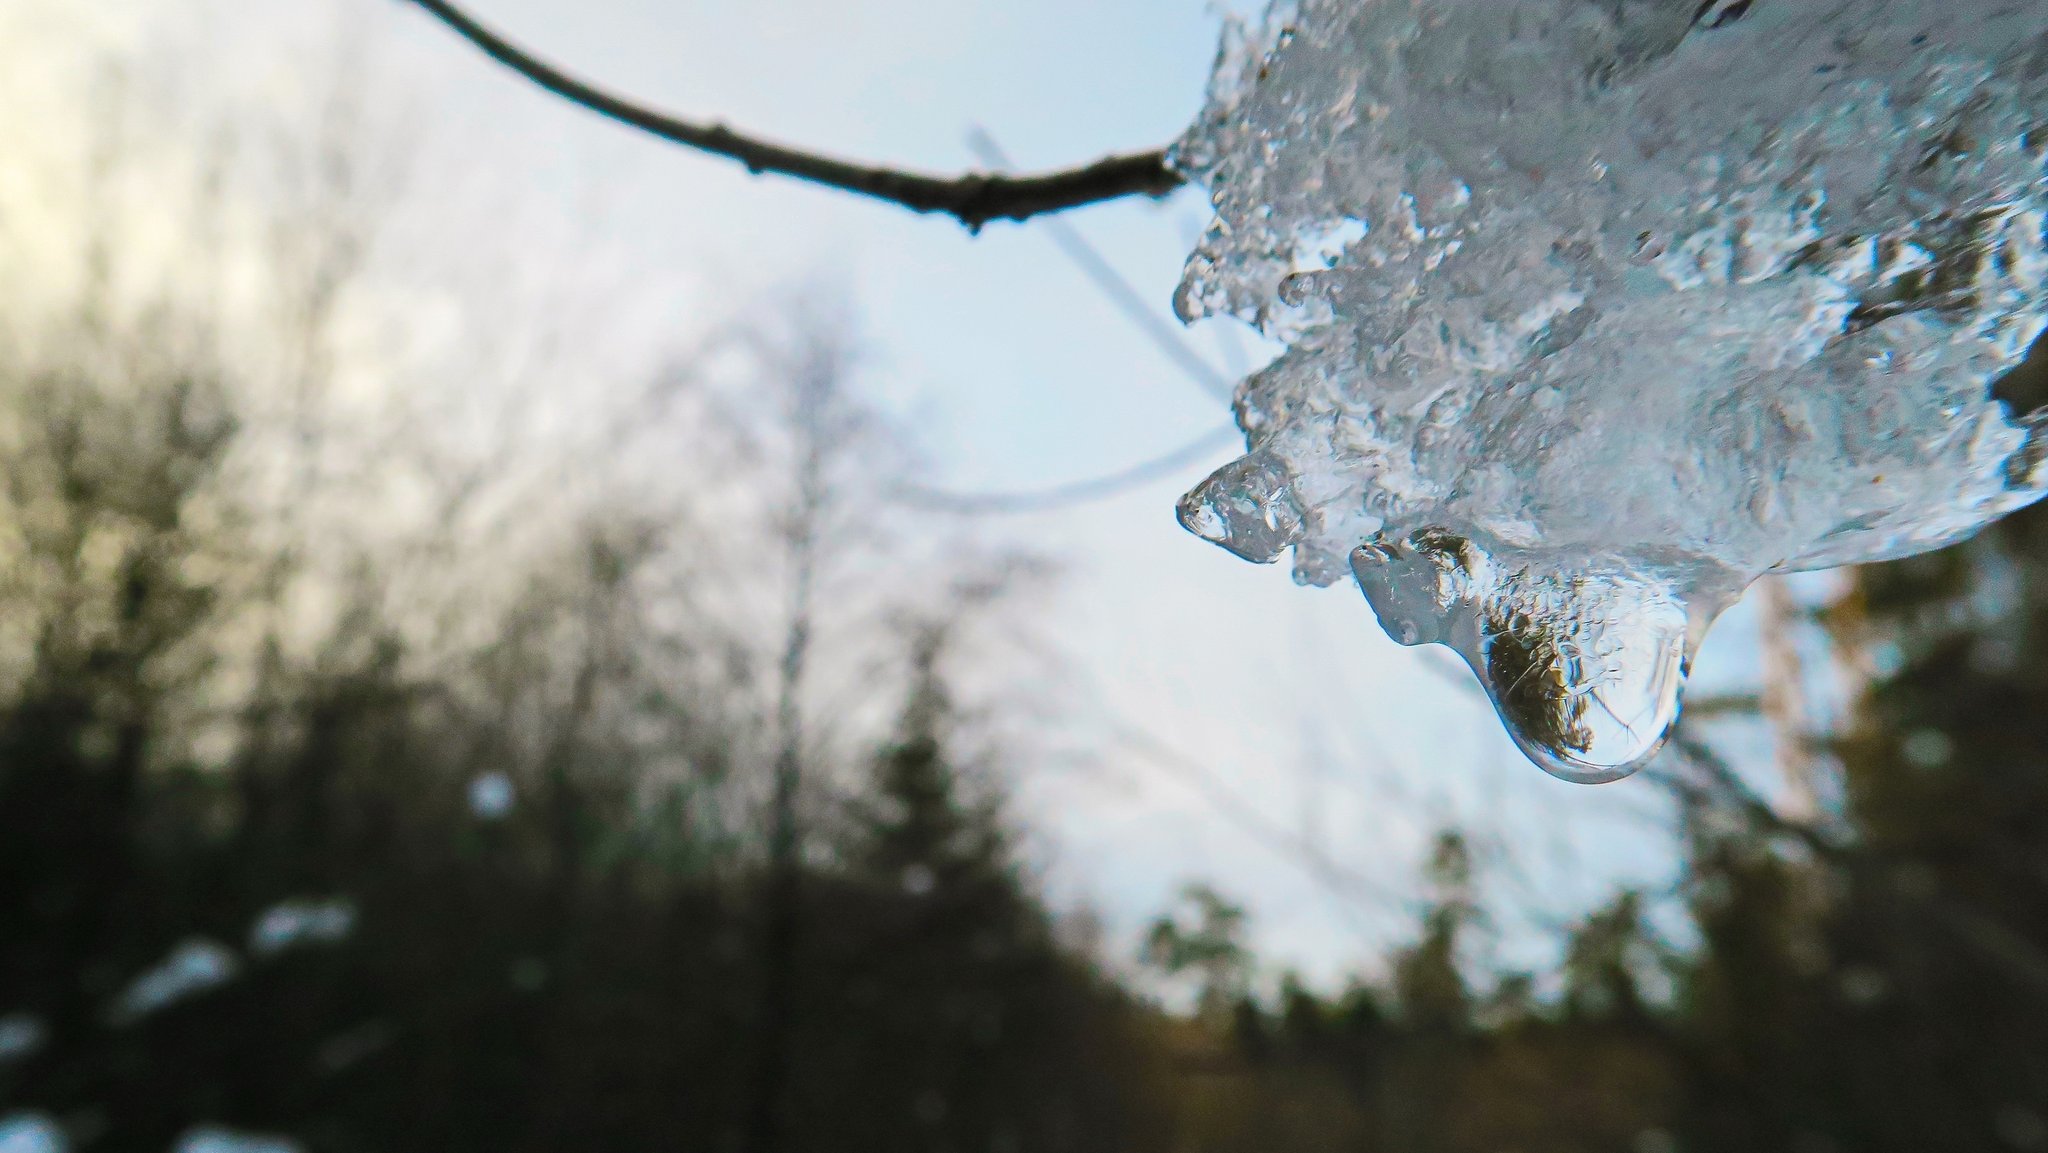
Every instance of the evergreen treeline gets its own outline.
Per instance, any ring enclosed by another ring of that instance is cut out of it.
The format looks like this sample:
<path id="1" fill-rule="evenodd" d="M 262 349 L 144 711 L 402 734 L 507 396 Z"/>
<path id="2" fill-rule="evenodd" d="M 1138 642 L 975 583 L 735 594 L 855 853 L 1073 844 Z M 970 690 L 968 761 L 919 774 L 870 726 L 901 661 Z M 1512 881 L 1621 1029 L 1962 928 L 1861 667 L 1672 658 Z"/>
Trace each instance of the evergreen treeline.
<path id="1" fill-rule="evenodd" d="M 1848 594 L 1819 615 L 1839 651 L 1866 668 L 1864 687 L 1826 753 L 1839 765 L 1840 805 L 1803 819 L 1767 804 L 1697 734 L 1682 736 L 1653 774 L 1679 798 L 1685 856 L 1679 893 L 1699 936 L 1677 949 L 1646 926 L 1646 895 L 1626 891 L 1568 933 L 1556 996 L 1533 997 L 1528 975 L 1476 975 L 1458 961 L 1477 920 L 1470 855 L 1460 837 L 1446 834 L 1431 865 L 1436 887 L 1415 944 L 1390 960 L 1389 978 L 1332 998 L 1287 986 L 1276 1005 L 1208 995 L 1197 1040 L 1209 1070 L 1181 1075 L 1182 1148 L 1411 1151 L 1908 1153 L 2048 1149 L 2048 509 L 2032 508 L 1955 549 L 1859 571 Z M 1164 920 L 1153 942 L 1170 969 L 1191 964 L 1211 991 L 1243 984 L 1215 959 L 1232 956 L 1238 914 L 1209 897 L 1210 910 L 1189 926 Z"/>
<path id="2" fill-rule="evenodd" d="M 999 810 L 953 763 L 942 606 L 900 633 L 912 672 L 893 737 L 874 751 L 857 800 L 821 815 L 801 881 L 788 1072 L 768 1086 L 756 1074 L 765 873 L 733 762 L 761 744 L 744 674 L 676 687 L 655 669 L 627 548 L 594 529 L 565 572 L 538 572 L 482 645 L 438 663 L 411 660 L 407 630 L 379 617 L 375 571 L 349 573 L 332 633 L 308 639 L 284 596 L 292 554 L 252 555 L 220 486 L 239 433 L 229 392 L 205 374 L 109 353 L 89 328 L 57 368 L 0 365 L 5 573 L 0 599 L 0 1113 L 29 1108 L 57 1122 L 79 1149 L 160 1151 L 200 1124 L 282 1133 L 315 1150 L 739 1149 L 759 1094 L 772 1092 L 787 1148 L 1115 1149 L 1144 1147 L 1135 1004 L 1081 958 L 1062 948 L 1013 859 Z"/>
<path id="3" fill-rule="evenodd" d="M 594 533 L 567 578 L 540 581 L 460 671 L 424 676 L 365 596 L 308 660 L 286 661 L 224 559 L 248 552 L 206 497 L 238 435 L 226 394 L 193 372 L 105 378 L 110 359 L 8 379 L 6 685 L 0 737 L 0 1102 L 55 1118 L 80 1149 L 161 1150 L 200 1123 L 288 1134 L 311 1150 L 744 1149 L 763 1088 L 757 1070 L 766 872 L 731 798 L 732 750 L 759 746 L 746 712 L 701 683 L 679 695 L 636 656 L 629 556 Z M 1145 960 L 1201 984 L 1193 1016 L 1170 1015 L 1121 991 L 1093 958 L 1062 944 L 1022 875 L 988 784 L 957 762 L 941 613 L 897 634 L 911 672 L 891 737 L 868 755 L 864 780 L 819 820 L 802 873 L 787 1073 L 772 1088 L 784 1148 L 811 1150 L 1911 1151 L 2048 1147 L 2048 680 L 2040 670 L 2048 608 L 2048 514 L 2023 513 L 1966 547 L 1866 571 L 1826 618 L 1841 647 L 1878 667 L 1837 749 L 1846 797 L 1838 818 L 1797 822 L 1764 805 L 1706 745 L 1687 737 L 1660 772 L 1682 799 L 1695 947 L 1677 951 L 1645 930 L 1642 895 L 1625 893 L 1572 931 L 1554 997 L 1523 975 L 1477 978 L 1459 960 L 1480 911 L 1470 852 L 1446 834 L 1429 868 L 1434 893 L 1413 944 L 1387 964 L 1388 978 L 1330 997 L 1287 983 L 1276 1001 L 1255 996 L 1240 912 L 1206 889 L 1150 936 Z M 218 688 L 239 650 L 256 684 L 235 697 Z"/>
<path id="4" fill-rule="evenodd" d="M 1656 774 L 1680 798 L 1686 858 L 1682 893 L 1700 937 L 1680 950 L 1647 931 L 1644 894 L 1624 893 L 1571 931 L 1557 979 L 1475 974 L 1460 959 L 1482 913 L 1471 852 L 1448 833 L 1428 866 L 1433 892 L 1413 944 L 1346 993 L 1257 995 L 1241 911 L 1204 889 L 1150 935 L 1144 960 L 1201 986 L 1192 1015 L 1168 1013 L 1121 989 L 1096 958 L 1062 940 L 1019 866 L 991 782 L 963 760 L 944 665 L 952 620 L 942 604 L 890 634 L 908 670 L 892 727 L 839 798 L 809 807 L 778 1074 L 762 1076 L 765 916 L 777 901 L 741 766 L 767 743 L 746 675 L 690 677 L 692 638 L 652 627 L 630 536 L 592 529 L 567 561 L 535 573 L 473 649 L 413 660 L 413 629 L 382 618 L 374 567 L 332 581 L 333 628 L 308 639 L 281 594 L 294 553 L 256 549 L 224 486 L 240 430 L 229 391 L 172 358 L 114 355 L 81 329 L 81 356 L 4 365 L 5 582 L 0 587 L 0 1107 L 51 1117 L 78 1149 L 160 1151 L 199 1124 L 287 1134 L 311 1151 L 753 1149 L 764 1111 L 788 1150 L 1555 1151 L 1883 1151 L 2048 1149 L 2048 534 L 2048 513 L 2025 512 L 1961 548 L 1865 571 L 1824 618 L 1839 647 L 1874 669 L 1836 746 L 1843 797 L 1838 814 L 1798 821 L 1764 804 L 1704 742 L 1687 735 Z"/>
<path id="5" fill-rule="evenodd" d="M 340 391 L 326 336 L 358 248 L 302 223 L 307 284 L 263 289 L 298 328 L 274 334 L 261 384 L 240 383 L 163 316 L 129 324 L 105 297 L 123 251 L 117 235 L 94 241 L 85 316 L 36 338 L 0 338 L 0 1118 L 46 1118 L 79 1153 L 161 1153 L 199 1126 L 279 1134 L 311 1153 L 642 1153 L 1910 1153 L 2048 1148 L 2048 512 L 2031 509 L 1946 552 L 1864 570 L 1819 622 L 1868 676 L 1820 764 L 1839 765 L 1839 803 L 1797 818 L 1767 804 L 1693 732 L 1650 775 L 1678 801 L 1683 882 L 1674 893 L 1623 893 L 1560 936 L 1558 974 L 1486 974 L 1470 964 L 1487 886 L 1463 837 L 1442 836 L 1412 942 L 1341 993 L 1259 982 L 1241 909 L 1200 887 L 1146 939 L 1142 962 L 1198 988 L 1187 1012 L 1150 1003 L 1056 922 L 1033 890 L 947 674 L 966 599 L 914 598 L 864 642 L 903 676 L 868 676 L 862 700 L 809 720 L 846 738 L 828 753 L 793 743 L 763 687 L 779 621 L 760 606 L 790 539 L 829 561 L 833 495 L 832 442 L 858 420 L 795 406 L 816 451 L 791 507 L 763 514 L 716 458 L 664 533 L 613 509 L 548 548 L 484 549 L 455 510 L 470 480 L 422 494 L 381 457 L 335 467 L 312 396 Z M 794 877 L 777 870 L 768 832 L 769 763 L 789 748 L 808 760 Z M 832 359 L 787 331 L 754 350 L 802 386 L 829 390 Z M 611 453 L 685 387 L 665 380 L 592 436 L 590 453 Z M 379 521 L 428 525 L 425 547 L 350 542 Z M 547 520 L 562 506 L 498 493 L 496 524 Z M 1650 912 L 1677 902 L 1698 932 L 1676 944 L 1649 928 Z M 717 549 L 734 522 L 768 540 Z M 348 164 L 307 165 L 348 191 Z"/>

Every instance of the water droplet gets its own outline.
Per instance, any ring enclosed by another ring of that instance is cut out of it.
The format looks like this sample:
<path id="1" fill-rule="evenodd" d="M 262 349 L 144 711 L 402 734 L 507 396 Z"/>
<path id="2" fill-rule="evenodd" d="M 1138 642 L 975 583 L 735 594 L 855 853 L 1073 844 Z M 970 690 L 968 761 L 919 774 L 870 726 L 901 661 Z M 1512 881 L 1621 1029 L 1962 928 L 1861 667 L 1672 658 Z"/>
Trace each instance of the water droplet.
<path id="1" fill-rule="evenodd" d="M 1483 681 L 1499 714 L 1521 750 L 1553 777 L 1581 783 L 1601 783 L 1623 779 L 1654 757 L 1678 718 L 1688 662 L 1686 613 L 1681 606 L 1627 595 L 1641 590 L 1612 587 L 1578 595 L 1538 612 L 1526 612 L 1509 603 L 1490 605 L 1478 653 L 1465 654 Z"/>
<path id="2" fill-rule="evenodd" d="M 1355 550 L 1351 563 L 1361 588 L 1389 636 L 1405 645 L 1439 643 L 1451 648 L 1474 670 L 1511 735 L 1525 754 L 1551 775 L 1579 783 L 1601 783 L 1629 776 L 1655 756 L 1678 717 L 1691 646 L 1699 630 L 1684 602 L 1663 582 L 1619 564 L 1572 573 L 1521 560 L 1503 563 L 1470 539 L 1433 527 L 1400 540 L 1378 537 Z"/>

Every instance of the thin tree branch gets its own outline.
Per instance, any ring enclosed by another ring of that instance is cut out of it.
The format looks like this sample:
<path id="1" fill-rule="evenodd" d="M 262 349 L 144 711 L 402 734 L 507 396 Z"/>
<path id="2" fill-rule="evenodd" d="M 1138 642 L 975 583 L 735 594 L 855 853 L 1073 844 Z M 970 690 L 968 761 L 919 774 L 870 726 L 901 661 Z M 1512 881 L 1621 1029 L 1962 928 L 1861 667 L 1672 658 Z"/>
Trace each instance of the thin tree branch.
<path id="1" fill-rule="evenodd" d="M 1166 322 L 1157 310 L 1157 302 L 1148 301 L 1071 225 L 1060 219 L 1045 220 L 1044 227 L 1058 247 L 1107 296 L 1111 303 L 1198 386 L 1214 398 L 1229 402 L 1234 398 L 1235 382 L 1188 348 L 1186 330 Z M 1016 167 L 991 134 L 978 125 L 969 133 L 969 144 L 980 160 L 1003 175 Z"/>
<path id="2" fill-rule="evenodd" d="M 590 85 L 533 56 L 475 20 L 448 0 L 411 0 L 415 4 L 500 63 L 553 94 L 600 115 L 682 145 L 738 161 L 754 173 L 774 173 L 885 201 L 917 212 L 949 215 L 976 232 L 990 220 L 1016 220 L 1131 196 L 1163 198 L 1185 182 L 1168 164 L 1164 150 L 1115 155 L 1080 168 L 1017 177 L 980 173 L 942 177 L 839 160 L 748 137 L 719 124 L 688 121 L 660 113 Z"/>

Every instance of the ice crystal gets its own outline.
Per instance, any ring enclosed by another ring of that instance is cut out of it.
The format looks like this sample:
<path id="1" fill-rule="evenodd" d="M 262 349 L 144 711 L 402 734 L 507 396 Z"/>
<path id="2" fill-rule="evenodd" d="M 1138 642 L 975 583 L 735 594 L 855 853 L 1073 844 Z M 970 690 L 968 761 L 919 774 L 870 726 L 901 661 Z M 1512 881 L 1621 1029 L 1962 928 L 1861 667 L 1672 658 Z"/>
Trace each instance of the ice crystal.
<path id="1" fill-rule="evenodd" d="M 2048 385 L 2029 355 L 2042 331 L 2048 209 L 2048 7 L 2019 0 L 1302 0 L 1276 6 L 1263 31 L 1227 42 L 1206 113 L 1175 150 L 1176 164 L 1209 189 L 1216 216 L 1189 263 L 1177 303 L 1185 319 L 1230 314 L 1258 325 L 1288 351 L 1240 385 L 1235 409 L 1250 450 L 1183 498 L 1183 524 L 1247 559 L 1269 563 L 1291 548 L 1297 580 L 1320 585 L 1355 577 L 1387 631 L 1403 644 L 1446 643 L 1471 664 L 1521 748 L 1548 772 L 1577 781 L 1615 780 L 1646 762 L 1676 720 L 1690 656 L 1710 623 L 1759 574 L 1897 557 L 1949 543 L 2043 494 Z"/>

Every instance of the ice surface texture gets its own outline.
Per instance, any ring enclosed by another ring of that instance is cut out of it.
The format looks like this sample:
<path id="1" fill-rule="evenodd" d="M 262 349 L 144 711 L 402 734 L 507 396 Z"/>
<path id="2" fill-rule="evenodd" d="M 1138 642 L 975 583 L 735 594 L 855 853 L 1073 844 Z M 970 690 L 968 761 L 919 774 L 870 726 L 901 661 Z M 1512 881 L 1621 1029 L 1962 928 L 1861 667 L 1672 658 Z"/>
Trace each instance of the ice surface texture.
<path id="1" fill-rule="evenodd" d="M 1292 547 L 1296 579 L 1323 586 L 1354 575 L 1388 632 L 1404 644 L 1447 643 L 1473 667 L 1523 751 L 1552 774 L 1578 781 L 1615 780 L 1647 761 L 1676 719 L 1690 654 L 1711 622 L 1759 574 L 1896 557 L 1946 544 L 2043 495 L 2048 416 L 2028 353 L 2041 333 L 2048 215 L 2048 2 L 2019 0 L 1299 0 L 1270 13 L 1266 30 L 1226 45 L 1208 110 L 1176 149 L 1176 164 L 1211 191 L 1216 217 L 1190 260 L 1177 304 L 1184 318 L 1234 314 L 1287 344 L 1285 355 L 1241 384 L 1235 407 L 1250 450 L 1183 498 L 1182 523 L 1245 558 L 1268 563 Z"/>

